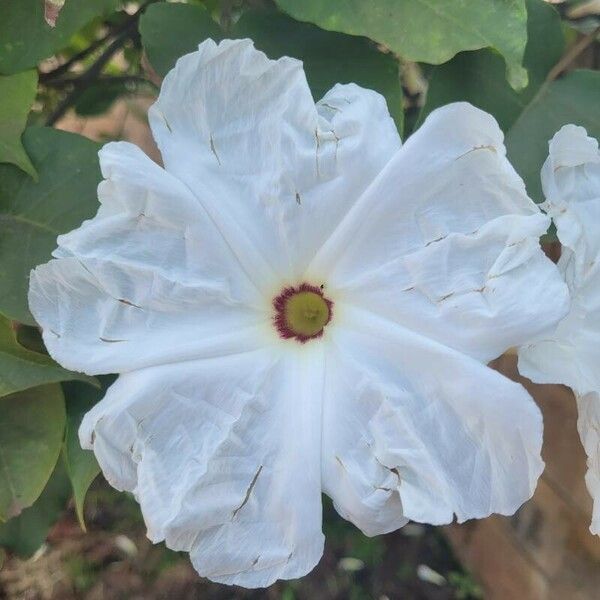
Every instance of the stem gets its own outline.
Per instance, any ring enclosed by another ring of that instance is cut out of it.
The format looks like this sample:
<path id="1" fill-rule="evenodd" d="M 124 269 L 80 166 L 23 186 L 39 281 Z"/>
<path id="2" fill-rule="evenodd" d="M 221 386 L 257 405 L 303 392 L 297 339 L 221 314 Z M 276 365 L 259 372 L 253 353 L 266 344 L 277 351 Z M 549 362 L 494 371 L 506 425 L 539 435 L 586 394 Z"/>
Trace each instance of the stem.
<path id="1" fill-rule="evenodd" d="M 66 63 L 48 75 L 43 83 L 49 86 L 61 87 L 63 85 L 72 85 L 73 89 L 66 95 L 47 119 L 47 125 L 53 126 L 80 97 L 87 86 L 98 79 L 104 67 L 110 60 L 114 54 L 120 50 L 129 39 L 134 39 L 138 35 L 137 24 L 139 17 L 145 8 L 157 0 L 148 0 L 142 3 L 135 13 L 129 17 L 125 23 L 102 39 L 92 44 L 96 48 L 111 37 L 115 36 L 113 40 L 87 70 L 80 75 L 60 81 L 57 76 L 67 71 L 63 68 Z M 89 54 L 89 48 L 79 54 Z M 74 56 L 70 63 L 69 67 L 76 61 Z"/>
<path id="2" fill-rule="evenodd" d="M 62 75 L 68 72 L 71 67 L 78 62 L 86 58 L 90 54 L 100 47 L 111 37 L 115 34 L 117 30 L 108 33 L 102 37 L 96 40 L 89 46 L 73 56 L 64 63 L 55 69 L 49 72 L 39 74 L 39 82 L 46 85 L 50 85 Z"/>
<path id="3" fill-rule="evenodd" d="M 553 81 L 567 69 L 581 53 L 595 41 L 600 31 L 600 26 L 583 37 L 575 44 L 568 51 L 550 71 L 546 79 L 546 83 Z"/>
<path id="4" fill-rule="evenodd" d="M 135 25 L 135 22 L 131 22 L 130 27 L 119 36 L 112 41 L 88 70 L 72 80 L 73 89 L 59 104 L 56 108 L 49 116 L 47 120 L 47 125 L 52 126 L 62 117 L 71 106 L 75 104 L 82 94 L 86 86 L 98 78 L 102 70 L 112 57 L 126 42 L 132 36 L 131 25 Z"/>
<path id="5" fill-rule="evenodd" d="M 150 87 L 157 88 L 155 84 L 148 79 L 138 75 L 122 74 L 124 75 L 104 76 L 99 76 L 94 83 L 112 83 L 116 82 L 127 83 L 131 83 L 150 86 Z M 59 89 L 77 85 L 80 80 L 78 77 L 69 77 L 55 80 L 47 83 L 47 87 L 51 87 Z"/>

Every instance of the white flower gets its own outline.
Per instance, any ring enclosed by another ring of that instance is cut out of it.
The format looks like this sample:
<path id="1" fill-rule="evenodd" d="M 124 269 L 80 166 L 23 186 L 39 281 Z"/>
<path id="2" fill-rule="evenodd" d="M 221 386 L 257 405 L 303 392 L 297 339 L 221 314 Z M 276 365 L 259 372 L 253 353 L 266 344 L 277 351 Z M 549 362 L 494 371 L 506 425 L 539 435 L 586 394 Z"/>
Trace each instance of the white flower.
<path id="1" fill-rule="evenodd" d="M 94 451 L 108 481 L 117 488 L 132 491 L 140 502 L 151 540 L 188 552 L 198 572 L 216 581 L 255 587 L 308 573 L 322 556 L 321 492 L 331 496 L 339 513 L 370 535 L 392 531 L 410 520 L 437 524 L 514 511 L 531 495 L 541 470 L 542 423 L 538 409 L 524 389 L 485 366 L 486 361 L 552 327 L 567 311 L 567 291 L 555 267 L 541 252 L 538 239 L 550 222 L 526 196 L 523 184 L 506 159 L 501 133 L 493 117 L 464 103 L 436 110 L 403 147 L 382 96 L 354 85 L 336 85 L 315 107 L 300 62 L 288 58 L 272 61 L 246 41 L 203 42 L 198 51 L 183 57 L 166 79 L 148 117 L 166 167 L 161 169 L 130 143 L 108 143 L 100 153 L 103 175 L 98 216 L 60 239 L 55 259 L 32 272 L 30 303 L 51 354 L 66 367 L 90 373 L 121 373 L 103 401 L 86 415 L 80 431 L 82 444 Z"/>
<path id="2" fill-rule="evenodd" d="M 542 169 L 542 183 L 546 200 L 543 207 L 554 220 L 563 250 L 558 265 L 568 285 L 571 297 L 571 308 L 566 317 L 558 324 L 556 331 L 521 349 L 519 355 L 519 368 L 522 374 L 539 383 L 562 383 L 572 388 L 575 393 L 579 411 L 578 426 L 580 436 L 588 457 L 587 486 L 594 500 L 594 507 L 591 528 L 592 533 L 600 534 L 600 154 L 597 141 L 588 136 L 584 128 L 566 124 L 550 141 L 549 156 Z"/>

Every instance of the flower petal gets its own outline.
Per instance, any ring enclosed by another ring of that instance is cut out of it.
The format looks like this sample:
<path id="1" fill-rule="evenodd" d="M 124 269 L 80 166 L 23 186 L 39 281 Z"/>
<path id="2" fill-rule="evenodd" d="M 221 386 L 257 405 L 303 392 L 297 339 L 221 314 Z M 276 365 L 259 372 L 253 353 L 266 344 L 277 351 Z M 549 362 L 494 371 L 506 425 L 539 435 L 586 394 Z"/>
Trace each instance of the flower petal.
<path id="1" fill-rule="evenodd" d="M 538 237 L 546 231 L 549 221 L 526 195 L 523 183 L 506 160 L 501 131 L 491 116 L 467 104 L 457 103 L 434 111 L 419 130 L 410 138 L 363 195 L 318 254 L 309 269 L 315 279 L 326 273 L 330 292 L 348 302 L 363 307 L 481 360 L 489 361 L 505 350 L 551 328 L 568 311 L 567 291 L 554 265 L 542 254 Z"/>
<path id="2" fill-rule="evenodd" d="M 588 136 L 586 130 L 582 127 L 571 125 L 565 125 L 554 136 L 549 145 L 549 156 L 543 166 L 541 175 L 544 194 L 547 202 L 545 206 L 549 208 L 549 212 L 560 214 L 560 210 L 556 210 L 547 205 L 557 206 L 572 202 L 581 202 L 598 198 L 600 182 L 600 157 L 597 140 Z"/>
<path id="3" fill-rule="evenodd" d="M 164 540 L 170 549 L 190 551 L 192 562 L 200 574 L 218 582 L 263 588 L 279 578 L 296 578 L 310 571 L 322 555 L 320 447 L 321 428 L 322 346 L 318 345 L 282 360 L 263 350 L 229 357 L 154 367 L 120 376 L 102 401 L 85 416 L 80 431 L 82 446 L 93 449 L 108 481 L 117 488 L 133 491 L 141 506 L 152 542 Z"/>
<path id="4" fill-rule="evenodd" d="M 542 170 L 543 187 L 547 198 L 544 207 L 554 220 L 559 238 L 563 247 L 558 267 L 568 285 L 571 296 L 571 307 L 569 313 L 558 325 L 555 332 L 521 348 L 519 360 L 519 371 L 534 381 L 544 383 L 562 383 L 569 386 L 580 395 L 600 390 L 600 373 L 597 362 L 600 333 L 600 154 L 597 141 L 588 137 L 583 128 L 567 125 L 558 132 L 550 143 L 550 154 Z"/>
<path id="5" fill-rule="evenodd" d="M 164 80 L 159 98 L 149 113 L 150 124 L 168 170 L 188 185 L 240 254 L 248 247 L 258 249 L 264 260 L 279 276 L 294 282 L 341 217 L 399 147 L 400 141 L 384 100 L 380 95 L 352 84 L 334 87 L 316 107 L 305 79 L 301 62 L 287 57 L 274 61 L 255 49 L 250 40 L 225 40 L 218 45 L 207 39 L 196 52 L 183 56 Z"/>
<path id="6" fill-rule="evenodd" d="M 379 94 L 352 84 L 337 84 L 317 104 L 319 123 L 316 133 L 317 140 L 316 161 L 311 160 L 314 176 L 305 176 L 303 188 L 299 189 L 297 201 L 284 222 L 286 226 L 284 233 L 287 246 L 293 250 L 293 276 L 301 280 L 305 275 L 305 271 L 316 250 L 321 247 L 356 201 L 400 148 L 401 142 L 395 125 L 389 114 L 385 99 Z"/>
<path id="7" fill-rule="evenodd" d="M 546 201 L 543 207 L 554 220 L 562 247 L 561 257 L 558 266 L 569 288 L 571 299 L 570 312 L 560 322 L 553 333 L 544 336 L 522 347 L 519 353 L 519 371 L 537 383 L 560 383 L 570 386 L 575 393 L 579 409 L 578 430 L 588 458 L 587 486 L 594 500 L 594 509 L 591 531 L 600 534 L 600 449 L 598 432 L 600 428 L 600 372 L 598 368 L 598 351 L 600 340 L 600 154 L 597 140 L 587 136 L 585 129 L 567 124 L 554 137 L 550 143 L 550 154 L 542 169 L 542 180 Z"/>
<path id="8" fill-rule="evenodd" d="M 268 306 L 219 232 L 187 189 L 130 143 L 112 143 L 101 150 L 101 165 L 106 179 L 98 188 L 102 204 L 97 216 L 73 232 L 59 237 L 58 258 L 32 271 L 29 298 L 31 311 L 43 328 L 44 341 L 53 357 L 68 368 L 93 374 L 126 371 L 150 365 L 206 355 L 211 356 L 248 349 L 249 340 L 257 347 L 271 337 Z M 254 335 L 242 335 L 245 330 Z"/>
<path id="9" fill-rule="evenodd" d="M 324 489 L 333 499 L 340 513 L 371 535 L 388 531 L 402 524 L 405 519 L 435 524 L 450 523 L 455 515 L 460 522 L 470 518 L 482 518 L 492 513 L 513 514 L 532 494 L 544 465 L 540 456 L 542 440 L 541 414 L 525 389 L 475 360 L 361 309 L 344 306 L 344 327 L 335 328 L 333 339 L 342 367 L 336 374 L 327 369 L 323 429 L 323 471 Z"/>

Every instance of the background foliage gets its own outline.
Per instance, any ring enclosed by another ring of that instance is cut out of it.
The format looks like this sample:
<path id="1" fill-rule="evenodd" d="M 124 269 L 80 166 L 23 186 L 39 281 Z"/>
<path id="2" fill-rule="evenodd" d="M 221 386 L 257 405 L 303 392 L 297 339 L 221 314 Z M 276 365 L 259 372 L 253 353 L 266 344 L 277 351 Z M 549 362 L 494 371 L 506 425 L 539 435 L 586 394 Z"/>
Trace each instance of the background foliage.
<path id="1" fill-rule="evenodd" d="M 69 113 L 92 117 L 107 111 L 119 99 L 155 95 L 161 80 L 180 55 L 192 51 L 204 38 L 249 37 L 273 59 L 286 54 L 303 60 L 312 95 L 318 100 L 335 82 L 354 82 L 382 93 L 404 138 L 436 107 L 459 99 L 468 101 L 494 114 L 505 133 L 509 156 L 536 202 L 541 200 L 539 173 L 551 135 L 563 124 L 572 122 L 585 126 L 590 134 L 600 138 L 600 80 L 597 41 L 599 19 L 590 0 L 552 4 L 542 0 L 197 0 L 184 3 L 107 0 L 66 0 L 53 26 L 49 0 L 0 0 L 0 415 L 0 546 L 25 555 L 35 552 L 67 502 L 72 501 L 83 528 L 85 493 L 100 471 L 91 453 L 80 450 L 76 432 L 82 416 L 101 397 L 112 378 L 92 378 L 69 372 L 54 363 L 46 353 L 26 301 L 30 268 L 49 259 L 57 236 L 76 227 L 97 210 L 96 187 L 101 178 L 97 156 L 99 144 L 83 136 L 55 129 Z"/>

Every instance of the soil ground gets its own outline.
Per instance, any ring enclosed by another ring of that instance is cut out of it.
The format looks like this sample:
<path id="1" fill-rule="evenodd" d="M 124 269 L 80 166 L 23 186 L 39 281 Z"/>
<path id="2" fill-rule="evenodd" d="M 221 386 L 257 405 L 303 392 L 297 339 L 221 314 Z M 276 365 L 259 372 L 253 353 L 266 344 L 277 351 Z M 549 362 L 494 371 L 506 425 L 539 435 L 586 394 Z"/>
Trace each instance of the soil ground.
<path id="1" fill-rule="evenodd" d="M 265 590 L 247 590 L 214 584 L 197 576 L 186 554 L 172 552 L 161 545 L 153 546 L 145 536 L 145 529 L 137 505 L 131 497 L 111 491 L 104 481 L 98 480 L 88 497 L 86 512 L 87 534 L 81 530 L 72 510 L 67 511 L 51 531 L 46 544 L 30 560 L 7 555 L 0 570 L 0 598 L 11 600 L 238 600 L 244 599 L 289 600 L 438 600 L 482 598 L 479 588 L 457 562 L 439 529 L 412 524 L 397 532 L 369 539 L 337 515 L 329 503 L 325 505 L 324 528 L 327 540 L 324 557 L 314 571 L 300 580 L 278 583 Z"/>

